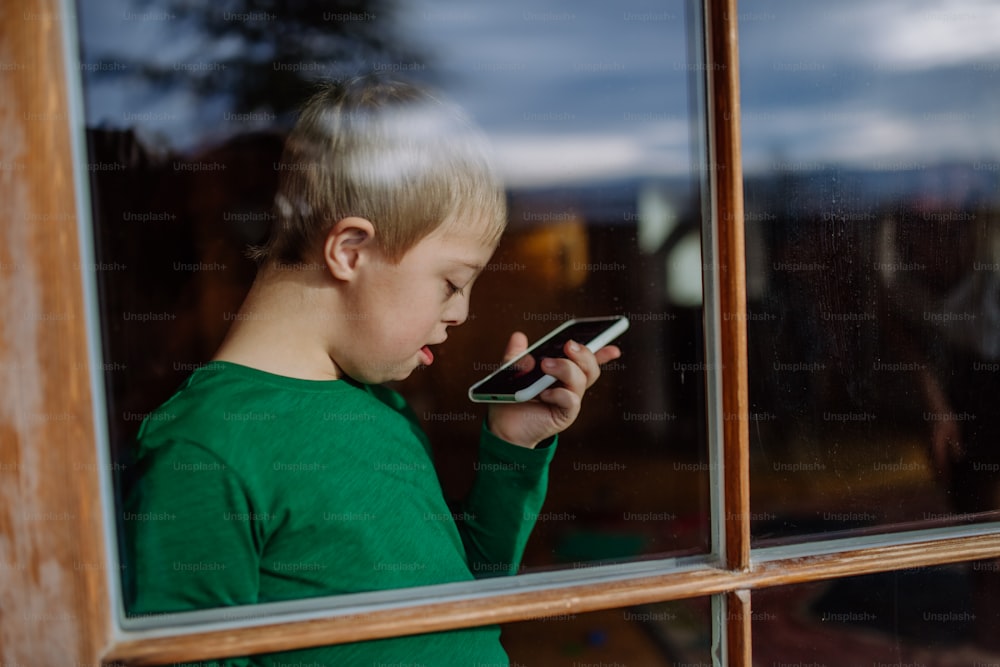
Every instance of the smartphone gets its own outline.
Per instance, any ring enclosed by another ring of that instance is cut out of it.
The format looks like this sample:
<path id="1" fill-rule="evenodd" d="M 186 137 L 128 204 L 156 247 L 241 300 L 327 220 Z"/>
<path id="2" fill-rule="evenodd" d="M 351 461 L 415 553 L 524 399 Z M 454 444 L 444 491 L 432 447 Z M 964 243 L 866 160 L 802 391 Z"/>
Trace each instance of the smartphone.
<path id="1" fill-rule="evenodd" d="M 558 327 L 532 345 L 524 352 L 469 388 L 469 399 L 475 402 L 495 403 L 500 402 L 521 402 L 531 400 L 555 382 L 555 378 L 542 372 L 539 364 L 543 358 L 565 357 L 563 349 L 568 340 L 575 340 L 595 352 L 612 341 L 629 328 L 629 320 L 623 316 L 610 316 L 573 319 Z"/>

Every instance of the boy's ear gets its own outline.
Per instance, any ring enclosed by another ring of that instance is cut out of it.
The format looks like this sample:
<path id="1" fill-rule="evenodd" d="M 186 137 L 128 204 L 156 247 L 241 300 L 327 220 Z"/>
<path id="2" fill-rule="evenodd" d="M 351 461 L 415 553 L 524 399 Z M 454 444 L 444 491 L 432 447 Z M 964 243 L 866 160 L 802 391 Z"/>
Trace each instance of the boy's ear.
<path id="1" fill-rule="evenodd" d="M 338 221 L 329 232 L 324 243 L 324 260 L 331 275 L 340 280 L 350 280 L 353 276 L 361 257 L 372 250 L 375 233 L 374 227 L 370 221 L 364 218 L 351 216 Z"/>

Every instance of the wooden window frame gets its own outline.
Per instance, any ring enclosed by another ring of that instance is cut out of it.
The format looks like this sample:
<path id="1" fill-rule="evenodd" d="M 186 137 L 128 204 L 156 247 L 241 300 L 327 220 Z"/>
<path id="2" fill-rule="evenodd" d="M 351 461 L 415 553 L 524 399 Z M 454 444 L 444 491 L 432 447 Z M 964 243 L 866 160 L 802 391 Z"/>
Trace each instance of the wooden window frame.
<path id="1" fill-rule="evenodd" d="M 707 330 L 718 331 L 707 353 L 721 360 L 716 376 L 713 456 L 723 464 L 714 472 L 713 553 L 703 557 L 603 566 L 479 583 L 472 589 L 449 585 L 367 597 L 365 602 L 315 600 L 312 608 L 276 605 L 234 609 L 234 614 L 256 614 L 255 619 L 127 630 L 119 620 L 117 549 L 113 532 L 108 462 L 103 456 L 102 397 L 90 359 L 96 358 L 86 323 L 95 298 L 86 281 L 77 218 L 89 218 L 82 135 L 70 126 L 83 118 L 74 98 L 76 23 L 68 2 L 41 0 L 30 10 L 0 7 L 0 62 L 12 65 L 3 72 L 0 196 L 8 218 L 0 228 L 0 268 L 4 269 L 0 313 L 0 372 L 8 394 L 0 408 L 0 476 L 0 524 L 6 537 L 0 561 L 0 637 L 15 639 L 0 645 L 0 661 L 9 664 L 162 664 L 523 620 L 709 595 L 713 596 L 714 658 L 717 664 L 750 667 L 750 611 L 754 589 L 909 568 L 1000 557 L 1000 522 L 952 528 L 926 528 L 843 539 L 822 539 L 795 546 L 750 549 L 747 357 L 736 0 L 704 0 L 712 225 L 706 241 L 717 269 L 706 287 Z"/>

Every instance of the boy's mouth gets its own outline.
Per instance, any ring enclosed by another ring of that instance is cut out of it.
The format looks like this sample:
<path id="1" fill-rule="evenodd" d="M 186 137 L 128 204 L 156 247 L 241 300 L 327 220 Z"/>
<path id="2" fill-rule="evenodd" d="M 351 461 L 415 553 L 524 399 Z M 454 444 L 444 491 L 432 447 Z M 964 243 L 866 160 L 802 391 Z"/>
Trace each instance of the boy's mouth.
<path id="1" fill-rule="evenodd" d="M 421 361 L 423 365 L 428 366 L 432 364 L 434 359 L 433 353 L 426 344 L 420 349 Z"/>

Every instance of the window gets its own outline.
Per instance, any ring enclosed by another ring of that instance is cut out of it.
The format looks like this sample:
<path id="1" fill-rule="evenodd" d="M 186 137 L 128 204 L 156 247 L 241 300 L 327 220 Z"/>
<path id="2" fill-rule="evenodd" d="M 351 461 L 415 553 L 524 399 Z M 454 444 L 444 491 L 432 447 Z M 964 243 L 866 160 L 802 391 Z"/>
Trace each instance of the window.
<path id="1" fill-rule="evenodd" d="M 365 69 L 352 58 L 362 53 L 371 70 L 433 86 L 463 107 L 490 137 L 509 196 L 509 226 L 500 248 L 475 287 L 469 322 L 452 330 L 430 366 L 414 373 L 401 387 L 436 447 L 439 473 L 448 495 L 460 496 L 471 484 L 483 408 L 467 401 L 466 389 L 496 366 L 510 332 L 521 329 L 533 340 L 569 318 L 624 313 L 632 322 L 622 344 L 636 353 L 606 366 L 576 427 L 566 433 L 550 474 L 550 492 L 523 564 L 525 571 L 709 552 L 709 476 L 705 408 L 701 248 L 704 139 L 699 110 L 704 106 L 697 40 L 700 11 L 696 2 L 634 3 L 581 11 L 517 2 L 494 7 L 412 1 L 402 8 L 374 1 L 348 9 L 314 7 L 255 13 L 168 2 L 156 10 L 134 3 L 120 13 L 99 2 L 80 0 L 81 60 L 94 216 L 95 249 L 112 462 L 122 488 L 136 481 L 132 442 L 142 420 L 212 355 L 235 318 L 255 273 L 244 249 L 265 239 L 271 218 L 283 137 L 317 79 L 347 76 Z M 664 496 L 660 480 L 667 475 L 675 492 Z M 619 37 L 606 39 L 610 25 Z"/>
<path id="2" fill-rule="evenodd" d="M 14 552 L 3 557 L 3 590 L 28 612 L 3 624 L 29 640 L 2 648 L 8 662 L 119 660 L 150 664 L 499 622 L 510 622 L 690 600 L 693 608 L 712 597 L 695 625 L 712 622 L 714 664 L 749 665 L 751 653 L 774 660 L 812 659 L 818 655 L 794 646 L 779 654 L 768 646 L 768 632 L 782 624 L 839 646 L 860 641 L 850 615 L 870 615 L 921 636 L 916 649 L 943 645 L 987 662 L 995 659 L 964 615 L 978 613 L 957 596 L 990 581 L 1000 542 L 988 501 L 963 517 L 923 516 L 955 513 L 903 502 L 891 517 L 885 509 L 896 498 L 946 505 L 928 464 L 936 424 L 979 421 L 975 408 L 925 408 L 929 415 L 976 414 L 978 420 L 922 419 L 921 384 L 894 366 L 882 390 L 851 394 L 871 379 L 849 373 L 883 351 L 896 356 L 879 363 L 932 365 L 909 356 L 927 350 L 946 355 L 952 340 L 944 313 L 988 316 L 989 307 L 971 310 L 958 298 L 926 320 L 933 336 L 905 330 L 907 266 L 936 262 L 934 248 L 962 249 L 971 232 L 969 263 L 981 283 L 970 294 L 990 294 L 992 238 L 998 156 L 987 120 L 995 116 L 995 86 L 978 86 L 996 73 L 989 38 L 997 26 L 993 8 L 949 3 L 945 12 L 899 2 L 818 10 L 778 5 L 737 11 L 734 3 L 706 2 L 706 79 L 712 189 L 703 193 L 714 215 L 701 232 L 705 255 L 705 359 L 708 498 L 714 501 L 708 552 L 533 573 L 463 592 L 447 587 L 401 593 L 348 610 L 325 604 L 237 621 L 214 621 L 156 630 L 122 630 L 108 598 L 115 548 L 108 529 L 111 459 L 100 458 L 88 400 L 103 400 L 91 383 L 87 363 L 84 305 L 75 219 L 70 173 L 85 161 L 79 138 L 67 141 L 66 119 L 81 117 L 67 95 L 62 62 L 49 56 L 73 43 L 71 13 L 55 6 L 0 23 L 7 55 L 13 140 L 3 145 L 5 201 L 13 202 L 13 225 L 4 227 L 5 273 L 3 373 L 20 390 L 13 410 L 5 400 L 3 467 L 5 506 L 24 508 L 11 516 Z M 904 129 L 928 138 L 920 155 L 893 154 L 877 190 L 885 209 L 855 209 L 865 182 L 856 172 L 856 144 L 865 144 L 861 162 L 882 159 L 876 139 L 897 137 L 897 151 L 912 143 L 897 125 L 874 123 L 886 109 L 872 104 L 824 118 L 823 100 L 870 101 L 864 90 L 881 88 L 894 100 L 906 90 L 942 91 L 902 116 Z M 942 177 L 926 168 L 920 190 L 929 195 L 956 192 L 983 179 L 972 209 L 900 207 L 909 188 L 906 161 L 932 158 L 962 163 Z M 882 63 L 902 71 L 873 71 L 870 52 L 851 52 L 869 71 L 867 80 L 816 49 L 841 35 L 892 27 L 873 40 Z M 789 235 L 772 219 L 773 191 L 818 219 Z M 876 420 L 822 417 L 855 414 L 857 395 L 879 399 Z M 791 309 L 798 327 L 778 328 L 757 316 L 778 307 Z M 879 303 L 885 328 L 874 335 L 859 303 Z M 884 613 L 875 591 L 890 591 L 911 608 Z M 934 49 L 909 48 L 910 39 L 935 29 Z M 838 284 L 838 278 L 883 295 L 870 301 Z M 932 588 L 953 597 L 935 600 L 905 597 Z M 767 164 L 819 162 L 819 168 L 771 169 Z M 742 165 L 746 165 L 746 239 L 743 235 Z M 782 608 L 792 599 L 812 610 L 798 616 Z M 828 364 L 827 357 L 848 363 L 831 371 L 801 364 Z M 879 401 L 895 395 L 910 403 L 892 409 Z M 737 79 L 744 81 L 741 142 Z M 922 428 L 877 428 L 890 416 L 892 425 L 914 422 Z M 961 108 L 935 108 L 930 102 L 960 99 Z M 866 275 L 856 274 L 844 257 L 857 257 Z M 781 113 L 761 100 L 790 100 Z M 819 188 L 820 206 L 809 207 L 811 187 Z M 829 458 L 831 440 L 848 455 Z M 736 27 L 744 38 L 737 69 Z M 835 267 L 810 273 L 795 264 Z M 829 127 L 845 127 L 841 137 L 821 133 Z M 778 432 L 786 426 L 804 429 L 798 436 Z M 900 492 L 881 492 L 876 477 Z M 780 138 L 783 155 L 767 158 Z M 827 152 L 807 154 L 811 141 Z M 824 521 L 823 511 L 848 515 Z M 767 77 L 753 78 L 754 61 Z M 45 642 L 56 631 L 66 642 Z M 927 249 L 926 229 L 938 245 Z M 795 84 L 799 98 L 781 87 Z M 788 481 L 800 495 L 788 497 Z"/>
<path id="3" fill-rule="evenodd" d="M 912 13 L 891 2 L 868 4 L 857 14 L 837 7 L 818 11 L 791 3 L 767 2 L 745 11 L 741 34 L 748 274 L 752 489 L 755 542 L 817 538 L 824 534 L 961 524 L 988 519 L 997 507 L 996 419 L 990 398 L 997 394 L 997 218 L 996 139 L 993 119 L 998 103 L 991 45 L 977 30 L 1000 19 L 993 11 L 969 4 L 927 4 Z M 911 38 L 935 33 L 933 50 L 910 49 Z M 793 30 L 804 41 L 778 44 L 772 35 Z M 865 35 L 860 48 L 848 35 Z"/>
<path id="4" fill-rule="evenodd" d="M 857 664 L 894 662 L 932 664 L 936 661 L 949 660 L 970 664 L 995 662 L 996 611 L 985 599 L 992 599 L 988 588 L 979 588 L 978 583 L 986 581 L 982 575 L 995 572 L 995 561 L 979 561 L 946 566 L 916 568 L 766 589 L 755 594 L 752 621 L 755 659 L 764 665 L 779 662 L 818 662 L 830 664 L 838 655 Z"/>
<path id="5" fill-rule="evenodd" d="M 706 667 L 711 666 L 711 624 L 712 604 L 710 598 L 696 598 L 687 600 L 639 605 L 579 614 L 562 614 L 505 625 L 503 631 L 504 642 L 513 665 L 543 665 L 558 667 L 586 664 L 664 665 L 685 664 Z"/>

